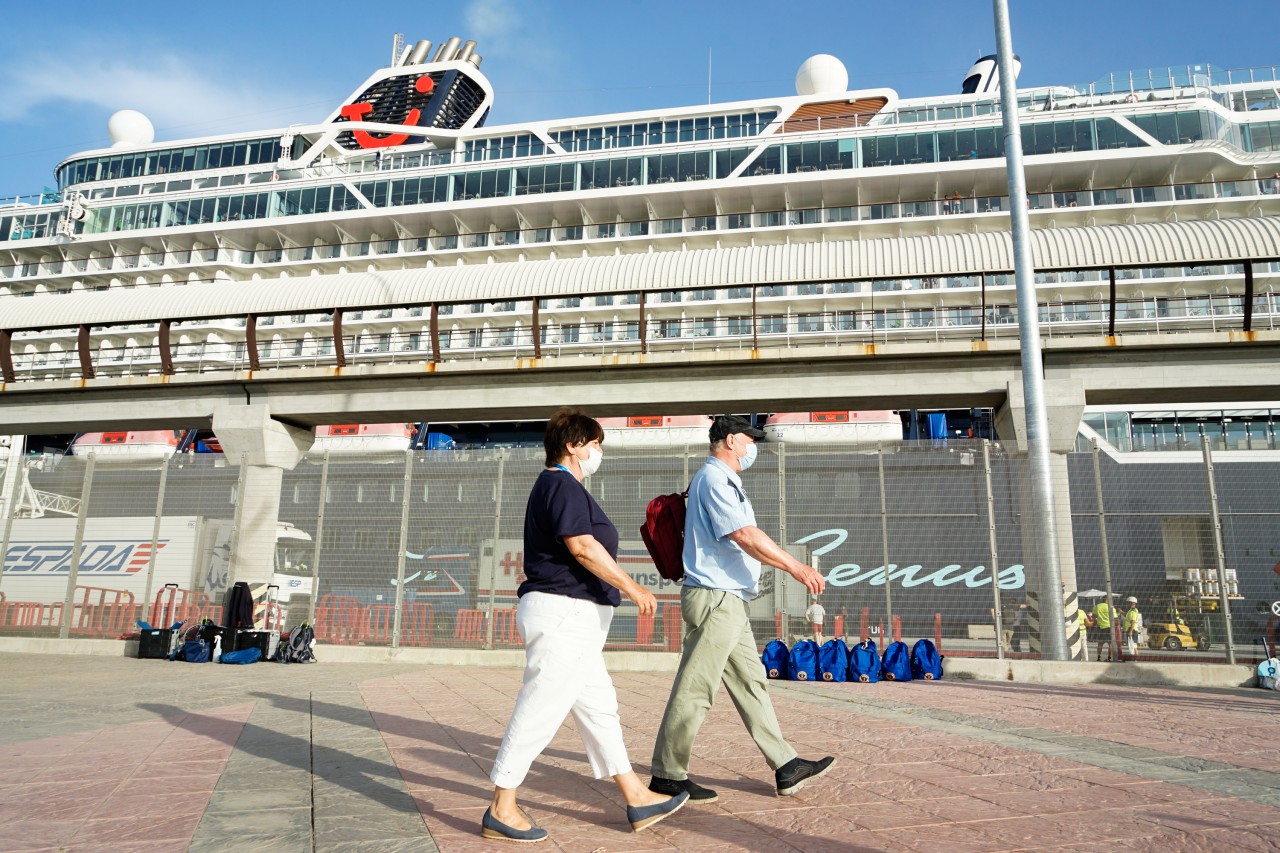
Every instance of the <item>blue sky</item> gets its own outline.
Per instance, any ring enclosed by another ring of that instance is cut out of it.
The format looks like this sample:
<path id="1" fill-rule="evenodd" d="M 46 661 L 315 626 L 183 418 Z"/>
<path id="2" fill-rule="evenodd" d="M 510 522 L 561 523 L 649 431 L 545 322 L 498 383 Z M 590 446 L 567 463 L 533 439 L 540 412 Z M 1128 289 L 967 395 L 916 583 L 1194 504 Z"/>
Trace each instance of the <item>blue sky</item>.
<path id="1" fill-rule="evenodd" d="M 610 0 L 606 2 L 456 0 L 452 3 L 241 2 L 183 3 L 134 0 L 126 4 L 68 1 L 5 5 L 0 74 L 0 196 L 33 193 L 52 183 L 56 162 L 75 152 L 107 145 L 106 118 L 118 108 L 137 108 L 152 118 L 160 141 L 320 120 L 344 101 L 375 68 L 388 63 L 393 33 L 439 42 L 452 35 L 475 39 L 498 97 L 490 124 L 703 103 L 707 100 L 708 49 L 714 101 L 793 94 L 795 70 L 808 55 L 830 52 L 849 69 L 851 88 L 887 86 L 907 97 L 955 92 L 973 58 L 994 51 L 991 3 L 986 0 L 920 0 L 764 2 L 760 0 Z M 1222 7 L 1188 0 L 1073 0 L 1010 0 L 1014 44 L 1023 61 L 1022 85 L 1084 84 L 1112 72 L 1197 63 L 1234 68 L 1279 64 L 1276 0 L 1237 0 Z"/>

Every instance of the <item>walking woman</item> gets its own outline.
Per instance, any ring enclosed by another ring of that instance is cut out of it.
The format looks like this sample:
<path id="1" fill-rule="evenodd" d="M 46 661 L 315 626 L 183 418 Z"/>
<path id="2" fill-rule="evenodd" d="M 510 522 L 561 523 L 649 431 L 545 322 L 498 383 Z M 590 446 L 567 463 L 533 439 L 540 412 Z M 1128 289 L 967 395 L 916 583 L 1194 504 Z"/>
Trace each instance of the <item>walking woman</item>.
<path id="1" fill-rule="evenodd" d="M 517 793 L 533 761 L 553 738 L 567 714 L 572 713 L 582 737 L 594 777 L 613 777 L 627 805 L 627 815 L 633 831 L 640 831 L 674 813 L 688 801 L 687 792 L 670 797 L 649 791 L 633 771 L 624 745 L 615 690 L 604 663 L 603 648 L 620 590 L 645 615 L 656 612 L 655 598 L 617 565 L 618 532 L 581 482 L 601 466 L 604 432 L 598 422 L 575 409 L 561 408 L 550 418 L 545 435 L 546 467 L 535 482 L 527 503 L 524 528 L 525 580 L 519 588 L 516 621 L 527 651 L 524 681 L 490 777 L 495 785 L 493 800 L 482 821 L 482 834 L 487 838 L 530 843 L 547 839 L 548 831 L 534 826 L 517 804 Z"/>

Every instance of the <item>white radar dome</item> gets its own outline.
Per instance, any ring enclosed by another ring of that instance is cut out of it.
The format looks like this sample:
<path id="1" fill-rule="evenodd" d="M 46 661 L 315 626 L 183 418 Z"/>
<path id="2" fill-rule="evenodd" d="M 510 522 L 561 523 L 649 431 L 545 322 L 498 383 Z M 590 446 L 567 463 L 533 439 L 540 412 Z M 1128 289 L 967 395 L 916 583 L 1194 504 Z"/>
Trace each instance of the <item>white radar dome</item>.
<path id="1" fill-rule="evenodd" d="M 797 73 L 795 83 L 798 96 L 808 96 L 825 93 L 843 93 L 848 91 L 848 73 L 843 63 L 834 56 L 827 54 L 819 54 L 808 58 L 800 67 Z"/>
<path id="2" fill-rule="evenodd" d="M 108 120 L 108 131 L 113 147 L 135 147 L 149 144 L 154 141 L 155 133 L 154 128 L 150 120 L 143 113 L 133 110 L 127 109 L 118 111 L 110 116 Z"/>

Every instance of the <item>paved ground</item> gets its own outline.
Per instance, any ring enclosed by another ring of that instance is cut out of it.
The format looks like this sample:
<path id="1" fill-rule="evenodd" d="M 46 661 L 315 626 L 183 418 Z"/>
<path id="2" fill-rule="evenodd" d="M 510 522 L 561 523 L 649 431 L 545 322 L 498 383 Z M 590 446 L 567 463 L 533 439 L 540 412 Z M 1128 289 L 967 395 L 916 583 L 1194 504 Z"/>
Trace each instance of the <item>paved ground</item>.
<path id="1" fill-rule="evenodd" d="M 937 684 L 777 685 L 773 695 L 785 730 L 802 755 L 837 754 L 833 773 L 792 799 L 774 796 L 770 775 L 724 696 L 700 736 L 694 776 L 722 792 L 719 804 L 687 809 L 644 834 L 629 833 L 616 788 L 588 778 L 581 742 L 567 725 L 532 773 L 523 794 L 526 808 L 553 837 L 538 849 L 594 851 L 1129 850 L 1181 851 L 1280 850 L 1280 773 L 1275 772 L 1280 695 L 1261 691 L 1055 686 L 947 680 Z M 387 851 L 471 851 L 516 848 L 480 839 L 477 828 L 491 789 L 486 776 L 519 685 L 519 671 L 369 664 L 215 666 L 126 659 L 0 654 L 0 851 Z M 616 675 L 632 757 L 643 774 L 671 676 L 624 673 Z"/>

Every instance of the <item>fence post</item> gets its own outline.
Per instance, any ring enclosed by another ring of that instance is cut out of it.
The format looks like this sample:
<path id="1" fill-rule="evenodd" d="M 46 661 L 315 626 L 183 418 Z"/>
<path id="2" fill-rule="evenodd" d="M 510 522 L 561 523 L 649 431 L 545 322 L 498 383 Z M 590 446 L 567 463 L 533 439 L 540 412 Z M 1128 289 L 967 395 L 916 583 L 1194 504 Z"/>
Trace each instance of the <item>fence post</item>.
<path id="1" fill-rule="evenodd" d="M 500 536 L 501 512 L 503 489 L 503 482 L 505 463 L 505 449 L 499 449 L 497 476 L 495 488 L 495 503 L 489 590 L 486 619 L 486 634 L 485 649 L 492 649 L 494 636 L 494 615 L 496 592 L 496 581 L 498 573 L 498 544 Z"/>
<path id="2" fill-rule="evenodd" d="M 20 447 L 11 445 L 7 473 L 13 473 L 12 483 L 8 502 L 4 504 L 6 510 L 3 536 L 3 540 L 0 544 L 0 586 L 2 586 L 3 576 L 12 534 L 13 521 L 17 517 L 19 496 L 26 478 L 26 464 Z"/>
<path id="3" fill-rule="evenodd" d="M 393 650 L 398 649 L 400 644 L 404 590 L 404 582 L 408 529 L 408 519 L 414 452 L 411 447 L 405 454 L 405 464 L 402 488 L 402 507 L 398 555 L 395 600 L 393 615 L 393 626 L 390 646 Z"/>
<path id="4" fill-rule="evenodd" d="M 778 443 L 778 469 L 777 480 L 779 507 L 779 541 L 785 550 L 787 542 L 786 493 L 785 443 Z M 785 587 L 786 574 L 772 566 L 773 573 L 775 605 L 781 604 L 782 641 L 787 644 L 790 636 L 790 614 L 787 608 L 787 599 Z"/>
<path id="5" fill-rule="evenodd" d="M 313 552 L 313 560 L 311 570 L 312 583 L 308 617 L 307 621 L 314 627 L 319 589 L 319 574 L 327 497 L 327 484 L 330 460 L 330 452 L 326 450 L 323 456 Z"/>
<path id="6" fill-rule="evenodd" d="M 990 439 L 984 439 L 982 443 L 983 462 L 987 511 L 988 538 L 990 561 L 990 570 L 992 585 L 996 654 L 997 660 L 1004 660 L 1003 636 L 1003 621 L 1002 606 L 999 582 L 999 564 L 996 528 L 994 514 L 994 502 L 992 482 L 990 454 Z"/>
<path id="7" fill-rule="evenodd" d="M 159 536 L 162 521 L 168 474 L 172 459 L 166 459 L 161 468 L 156 500 L 152 534 L 142 606 L 145 609 L 150 601 L 153 584 Z"/>
<path id="8" fill-rule="evenodd" d="M 1209 492 L 1211 518 L 1214 541 L 1216 566 L 1221 605 L 1220 609 L 1224 622 L 1227 664 L 1235 665 L 1235 651 L 1229 597 L 1229 587 L 1226 582 L 1224 549 L 1210 442 L 1208 435 L 1202 435 L 1202 449 Z"/>
<path id="9" fill-rule="evenodd" d="M 74 542 L 69 571 L 59 634 L 60 639 L 69 639 L 75 588 L 77 580 L 86 523 L 94 469 L 96 459 L 95 454 L 91 453 L 87 457 L 78 511 Z"/>
<path id="10" fill-rule="evenodd" d="M 886 616 L 886 620 L 892 624 L 893 620 L 893 614 L 891 588 L 891 578 L 889 553 L 887 502 L 885 469 L 884 468 L 884 447 L 881 443 L 878 447 L 878 467 L 880 499 L 881 536 L 882 542 Z"/>
<path id="11" fill-rule="evenodd" d="M 1092 445 L 1094 478 L 1104 576 L 1105 601 L 1111 624 L 1108 630 L 1108 643 L 1109 657 L 1119 660 L 1118 630 L 1119 626 L 1113 597 L 1111 567 L 1109 556 L 1109 550 L 1100 467 L 1100 455 L 1097 439 L 1093 438 Z M 1085 659 L 1088 660 L 1088 647 L 1085 643 Z"/>

